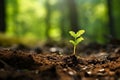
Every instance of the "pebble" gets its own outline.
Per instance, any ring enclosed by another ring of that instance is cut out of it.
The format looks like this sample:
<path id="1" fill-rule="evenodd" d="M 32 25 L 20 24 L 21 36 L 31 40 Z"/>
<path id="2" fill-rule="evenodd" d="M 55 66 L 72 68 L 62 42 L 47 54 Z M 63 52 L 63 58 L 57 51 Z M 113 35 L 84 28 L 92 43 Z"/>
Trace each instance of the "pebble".
<path id="1" fill-rule="evenodd" d="M 63 53 L 63 49 L 56 47 L 52 47 L 48 50 L 52 53 L 56 53 L 61 54 Z"/>
<path id="2" fill-rule="evenodd" d="M 100 69 L 99 72 L 103 72 L 101 73 L 105 72 L 105 69 Z"/>
<path id="3" fill-rule="evenodd" d="M 84 70 L 85 70 L 89 67 L 86 66 L 81 69 Z"/>
<path id="4" fill-rule="evenodd" d="M 87 74 L 91 75 L 93 73 L 90 71 L 88 71 Z"/>
<path id="5" fill-rule="evenodd" d="M 74 72 L 70 71 L 67 73 L 70 75 L 74 75 Z"/>

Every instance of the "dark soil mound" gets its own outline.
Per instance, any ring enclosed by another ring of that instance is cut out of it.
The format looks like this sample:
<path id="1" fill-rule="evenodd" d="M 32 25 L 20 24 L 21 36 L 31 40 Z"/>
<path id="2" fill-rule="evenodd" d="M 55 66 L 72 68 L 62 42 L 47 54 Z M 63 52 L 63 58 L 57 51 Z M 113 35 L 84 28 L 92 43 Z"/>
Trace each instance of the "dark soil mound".
<path id="1" fill-rule="evenodd" d="M 86 47 L 86 50 L 83 52 L 86 52 L 87 54 L 83 56 L 67 55 L 62 55 L 55 53 L 47 53 L 40 51 L 41 54 L 39 54 L 33 51 L 32 52 L 28 50 L 11 49 L 9 48 L 0 48 L 0 80 L 120 80 L 120 49 L 118 45 L 116 46 L 111 45 L 113 46 L 107 45 L 109 46 L 105 46 L 99 47 L 99 51 L 97 48 L 97 50 L 91 49 L 92 51 L 88 50 L 90 49 Z M 88 55 L 88 52 L 88 51 L 92 53 Z M 93 50 L 93 54 L 92 52 Z M 96 51 L 96 55 L 95 53 Z"/>

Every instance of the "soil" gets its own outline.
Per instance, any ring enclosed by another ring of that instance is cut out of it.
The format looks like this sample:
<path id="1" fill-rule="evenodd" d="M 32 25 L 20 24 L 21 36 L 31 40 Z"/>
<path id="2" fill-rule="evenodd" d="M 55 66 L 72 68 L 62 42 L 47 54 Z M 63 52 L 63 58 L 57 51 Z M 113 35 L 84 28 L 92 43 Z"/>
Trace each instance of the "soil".
<path id="1" fill-rule="evenodd" d="M 10 47 L 6 48 L 1 47 L 0 50 L 0 80 L 120 80 L 120 44 L 118 43 L 110 43 L 106 45 L 90 44 L 86 46 L 81 46 L 83 47 L 76 51 L 83 54 L 72 55 L 71 52 L 73 50 L 68 47 L 64 47 L 64 50 L 63 48 L 50 46 L 46 48 L 46 46 L 45 46 L 42 48 L 37 48 L 39 47 L 32 49 L 32 50 L 28 48 L 27 49 L 23 49 L 26 48 L 22 46 L 23 48 Z M 66 54 L 69 53 L 71 54 Z"/>

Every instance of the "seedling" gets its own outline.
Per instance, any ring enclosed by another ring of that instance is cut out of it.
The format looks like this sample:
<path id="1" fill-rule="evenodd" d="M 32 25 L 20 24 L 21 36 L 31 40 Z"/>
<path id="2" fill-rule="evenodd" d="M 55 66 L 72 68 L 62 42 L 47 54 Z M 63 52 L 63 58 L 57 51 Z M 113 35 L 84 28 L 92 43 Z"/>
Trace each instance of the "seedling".
<path id="1" fill-rule="evenodd" d="M 75 56 L 76 52 L 76 48 L 79 43 L 85 39 L 81 36 L 85 31 L 86 30 L 79 30 L 79 31 L 75 33 L 74 31 L 69 31 L 69 34 L 75 39 L 73 40 L 69 40 L 69 42 L 73 44 L 74 48 L 73 53 Z"/>

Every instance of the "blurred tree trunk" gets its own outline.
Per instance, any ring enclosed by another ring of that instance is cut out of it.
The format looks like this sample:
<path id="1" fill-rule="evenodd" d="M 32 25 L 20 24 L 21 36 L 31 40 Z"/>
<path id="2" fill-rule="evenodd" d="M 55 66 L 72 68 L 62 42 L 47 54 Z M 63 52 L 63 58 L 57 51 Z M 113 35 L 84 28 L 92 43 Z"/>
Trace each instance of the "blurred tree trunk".
<path id="1" fill-rule="evenodd" d="M 5 17 L 6 19 L 5 11 L 6 7 L 5 9 L 5 0 L 0 0 L 0 32 L 5 32 L 6 30 L 6 26 Z"/>
<path id="2" fill-rule="evenodd" d="M 19 9 L 18 0 L 12 0 L 11 4 L 12 2 L 13 12 L 12 18 L 13 16 L 14 29 L 15 35 L 20 36 L 19 28 L 18 24 L 18 20 L 17 20 L 19 12 Z"/>
<path id="3" fill-rule="evenodd" d="M 69 11 L 69 13 L 70 25 L 71 29 L 76 32 L 76 30 L 77 32 L 79 28 L 78 19 L 78 13 L 75 0 L 66 0 L 67 2 L 68 7 Z"/>
<path id="4" fill-rule="evenodd" d="M 120 39 L 120 7 L 119 9 L 120 4 L 120 0 L 113 0 L 113 3 L 112 3 L 114 7 L 113 6 L 114 13 L 115 11 L 114 19 L 115 31 L 116 35 L 114 36 L 118 39 Z"/>
<path id="5" fill-rule="evenodd" d="M 61 32 L 61 36 L 63 39 L 67 37 L 66 31 L 65 20 L 64 18 L 66 17 L 62 16 L 61 15 L 60 24 Z"/>
<path id="6" fill-rule="evenodd" d="M 50 39 L 49 32 L 49 31 L 51 27 L 50 19 L 51 17 L 51 13 L 49 0 L 46 0 L 46 35 L 47 39 Z"/>
<path id="7" fill-rule="evenodd" d="M 111 0 L 107 0 L 108 10 L 108 19 L 109 17 L 108 21 L 109 19 L 108 24 L 110 31 L 110 36 L 111 34 L 112 38 L 115 38 L 116 37 L 115 33 L 115 29 L 114 26 L 115 28 L 114 23 L 114 19 L 112 11 L 113 11 L 113 5 L 112 7 L 113 1 Z"/>
<path id="8" fill-rule="evenodd" d="M 61 35 L 62 39 L 63 39 L 67 38 L 68 34 L 68 28 L 66 24 L 67 24 L 66 20 L 67 22 L 66 18 L 67 19 L 66 15 L 67 17 L 66 12 L 66 2 L 62 0 L 60 1 L 59 2 L 59 8 L 61 16 L 60 19 L 60 23 Z"/>

